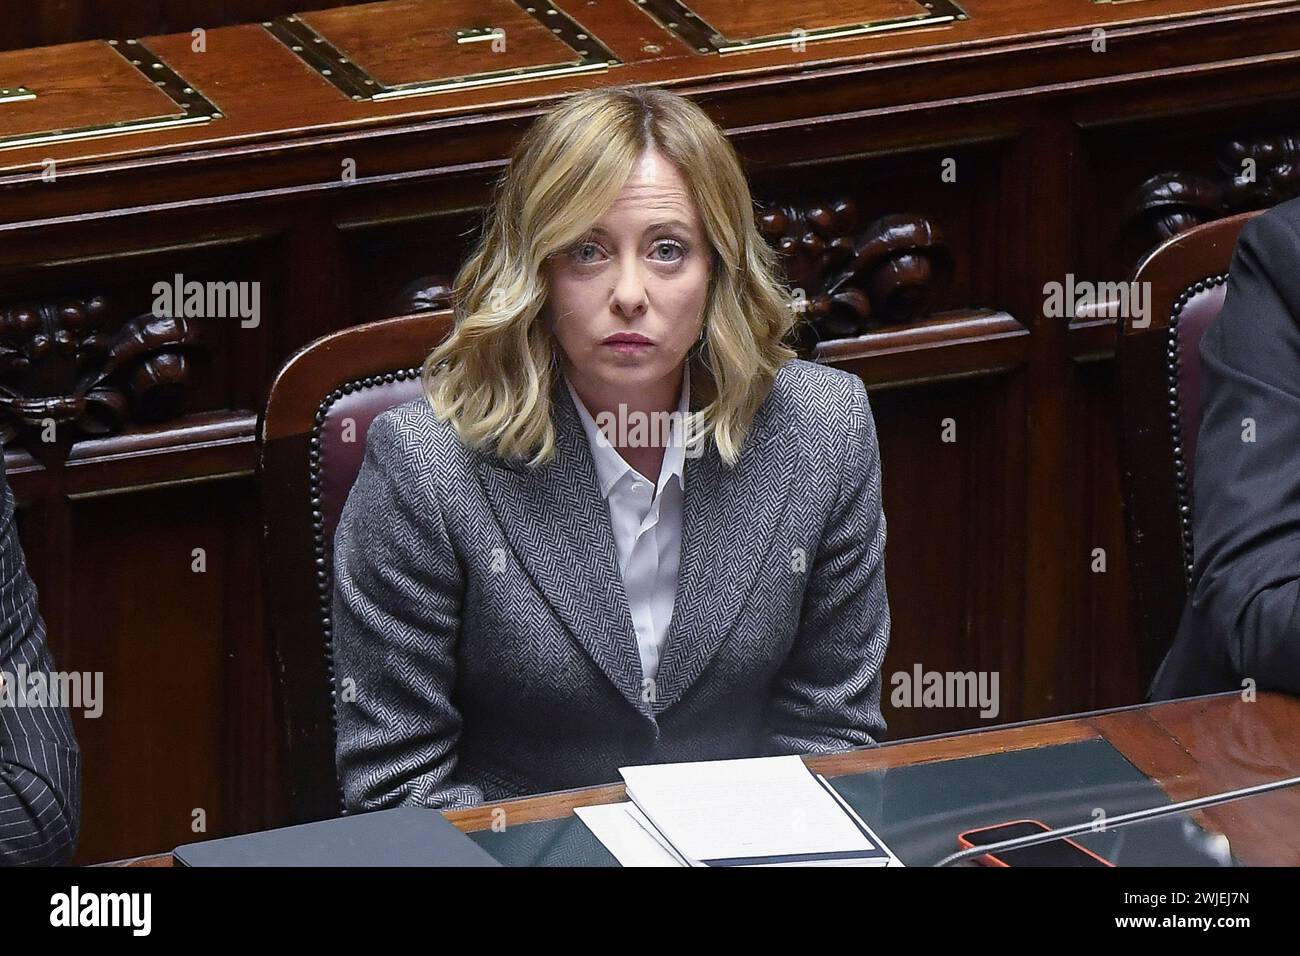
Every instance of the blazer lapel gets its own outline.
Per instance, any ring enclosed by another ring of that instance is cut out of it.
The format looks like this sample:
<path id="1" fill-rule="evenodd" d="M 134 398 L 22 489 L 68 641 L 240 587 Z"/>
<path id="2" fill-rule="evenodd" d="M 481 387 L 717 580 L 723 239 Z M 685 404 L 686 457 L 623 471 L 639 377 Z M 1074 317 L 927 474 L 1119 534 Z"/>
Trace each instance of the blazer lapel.
<path id="1" fill-rule="evenodd" d="M 726 468 L 711 440 L 700 457 L 686 460 L 678 582 L 671 621 L 650 701 L 646 702 L 635 631 L 621 577 L 607 503 L 600 493 L 592 454 L 571 397 L 562 382 L 552 392 L 558 445 L 553 460 L 535 469 L 484 454 L 478 468 L 488 501 L 515 556 L 569 632 L 627 701 L 647 716 L 657 716 L 677 701 L 699 677 L 734 626 L 782 524 L 797 454 L 794 438 L 778 421 L 770 400 L 761 405 L 735 468 Z"/>
<path id="2" fill-rule="evenodd" d="M 727 469 L 711 440 L 700 457 L 687 460 L 678 581 L 674 608 L 654 688 L 652 711 L 656 716 L 677 702 L 702 673 L 735 624 L 784 520 L 796 453 L 794 436 L 779 423 L 770 397 L 758 410 L 737 465 Z"/>
<path id="3" fill-rule="evenodd" d="M 635 632 L 621 578 L 607 504 L 599 490 L 594 463 L 576 408 L 562 381 L 552 392 L 557 447 L 554 459 L 534 470 L 487 454 L 480 459 L 479 472 L 488 499 L 513 553 L 562 623 L 626 700 L 643 713 L 649 713 L 649 703 L 643 703 L 642 673 Z"/>

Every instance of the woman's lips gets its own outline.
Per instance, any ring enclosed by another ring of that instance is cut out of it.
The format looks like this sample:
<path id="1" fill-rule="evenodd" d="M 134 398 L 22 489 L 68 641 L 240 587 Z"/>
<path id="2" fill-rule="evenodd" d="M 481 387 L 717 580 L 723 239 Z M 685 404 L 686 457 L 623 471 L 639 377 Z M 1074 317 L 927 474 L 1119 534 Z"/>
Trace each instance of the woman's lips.
<path id="1" fill-rule="evenodd" d="M 644 336 L 634 333 L 616 333 L 603 340 L 602 345 L 622 354 L 635 354 L 654 347 L 654 343 Z"/>

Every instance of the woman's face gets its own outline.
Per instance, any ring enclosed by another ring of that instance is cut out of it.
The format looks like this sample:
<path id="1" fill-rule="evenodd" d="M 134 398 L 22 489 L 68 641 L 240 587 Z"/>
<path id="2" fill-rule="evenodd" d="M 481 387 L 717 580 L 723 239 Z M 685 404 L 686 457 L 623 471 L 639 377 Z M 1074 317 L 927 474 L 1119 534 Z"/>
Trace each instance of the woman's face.
<path id="1" fill-rule="evenodd" d="M 655 394 L 654 385 L 673 383 L 686 356 L 699 337 L 710 276 L 712 253 L 684 181 L 672 163 L 656 151 L 647 150 L 639 159 L 616 201 L 582 241 L 548 259 L 549 305 L 562 369 L 580 392 L 607 398 L 626 394 L 629 405 Z"/>

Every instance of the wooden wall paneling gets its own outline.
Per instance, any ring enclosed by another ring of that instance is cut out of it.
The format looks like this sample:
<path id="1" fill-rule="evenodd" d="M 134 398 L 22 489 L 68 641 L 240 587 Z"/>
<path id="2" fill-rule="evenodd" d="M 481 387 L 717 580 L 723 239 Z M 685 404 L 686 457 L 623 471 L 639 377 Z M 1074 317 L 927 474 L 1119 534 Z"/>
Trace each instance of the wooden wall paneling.
<path id="1" fill-rule="evenodd" d="M 352 317 L 368 321 L 421 310 L 413 297 L 418 289 L 428 291 L 435 276 L 447 290 L 481 230 L 482 208 L 442 215 L 374 221 L 346 226 L 342 233 L 343 255 L 352 266 L 346 271 L 350 281 L 343 324 L 353 324 Z"/>
<path id="2" fill-rule="evenodd" d="M 1090 558 L 1083 616 L 1087 630 L 1081 637 L 1088 659 L 1085 671 L 1089 676 L 1088 698 L 1092 707 L 1118 706 L 1144 698 L 1153 665 L 1143 653 L 1144 637 L 1132 610 L 1126 536 L 1122 503 L 1116 422 L 1118 387 L 1113 363 L 1090 363 L 1077 367 L 1078 401 L 1075 409 L 1080 467 L 1070 493 L 1078 505 L 1083 521 L 1085 549 L 1102 548 L 1105 558 L 1105 573 L 1093 572 Z"/>
<path id="3" fill-rule="evenodd" d="M 880 441 L 889 537 L 886 560 L 893 628 L 884 689 L 891 739 L 1006 720 L 1022 710 L 1023 597 L 1021 571 L 1025 549 L 1025 363 L 1030 355 L 1029 330 L 1005 313 L 953 311 L 901 328 L 819 346 L 817 359 L 863 377 L 869 390 Z M 913 674 L 917 664 L 925 671 L 997 672 L 999 713 L 987 719 L 976 709 L 896 708 L 889 704 L 895 673 Z M 955 442 L 942 441 L 950 418 Z"/>
<path id="4" fill-rule="evenodd" d="M 262 409 L 273 376 L 282 364 L 302 345 L 352 321 L 355 314 L 349 307 L 346 298 L 352 277 L 359 271 L 358 265 L 348 257 L 344 238 L 338 228 L 329 202 L 313 199 L 287 203 L 298 208 L 297 215 L 279 236 L 275 261 L 280 279 L 278 310 L 265 334 L 274 344 L 268 355 L 269 361 L 259 367 L 254 408 Z"/>
<path id="5" fill-rule="evenodd" d="M 851 202 L 858 232 L 884 217 L 916 216 L 933 225 L 941 250 L 932 256 L 935 275 L 927 282 L 933 293 L 925 300 L 925 313 L 970 307 L 975 304 L 996 306 L 986 258 L 996 253 L 975 238 L 982 235 L 987 217 L 995 211 L 996 181 L 1006 142 L 991 141 L 903 151 L 873 145 L 872 129 L 862 125 L 851 139 L 847 134 L 822 144 L 832 155 L 771 171 L 759 163 L 751 174 L 753 194 L 761 206 L 833 210 L 835 202 Z M 956 183 L 946 183 L 940 178 L 947 160 L 951 160 L 959 178 Z M 889 323 L 888 316 L 878 316 L 878 323 Z M 790 254 L 798 255 L 802 250 L 795 244 Z"/>
<path id="6" fill-rule="evenodd" d="M 68 620 L 70 616 L 70 586 L 73 558 L 67 501 L 56 490 L 24 500 L 15 488 L 15 518 L 29 573 L 38 588 L 40 610 L 46 625 L 48 644 L 58 667 L 63 668 L 63 662 L 73 650 Z M 51 484 L 42 474 L 37 477 L 47 489 Z M 11 488 L 16 483 L 10 478 Z"/>
<path id="7" fill-rule="evenodd" d="M 1020 683 L 1018 668 L 1021 610 L 1007 584 L 1017 576 L 1013 558 L 1023 550 L 1024 492 L 1023 441 L 1015 412 L 1024 405 L 1019 374 L 962 380 L 933 385 L 872 392 L 871 400 L 880 438 L 889 539 L 886 561 L 893 631 L 885 665 L 882 695 L 891 739 L 978 726 L 985 722 L 977 708 L 895 707 L 896 673 L 912 678 L 917 665 L 922 671 L 998 673 L 998 722 L 1019 711 Z M 942 441 L 946 419 L 955 422 L 955 442 Z"/>
<path id="8" fill-rule="evenodd" d="M 27 263 L 12 246 L 2 267 L 5 290 L 23 290 L 0 308 L 98 298 L 108 303 L 109 329 L 152 308 L 155 281 L 185 280 L 262 283 L 261 314 L 256 328 L 242 328 L 239 316 L 196 319 L 203 327 L 202 342 L 174 407 L 159 421 L 133 414 L 107 437 L 81 437 L 55 452 L 26 432 L 10 447 L 8 472 L 21 507 L 20 527 L 59 669 L 104 674 L 104 716 L 74 719 L 86 759 L 83 787 L 84 831 L 77 860 L 104 859 L 128 849 L 192 839 L 190 812 L 203 808 L 209 835 L 255 829 L 281 812 L 278 741 L 270 715 L 272 671 L 260 609 L 259 525 L 252 471 L 252 416 L 276 362 L 266 337 L 284 314 L 274 229 L 210 229 L 201 241 L 176 241 L 167 222 L 117 219 L 50 254 L 73 230 L 71 224 L 45 231 L 25 248 Z M 67 372 L 34 385 L 34 394 L 64 394 L 74 379 Z M 190 571 L 191 550 L 204 548 L 209 566 L 201 575 Z"/>
<path id="9" fill-rule="evenodd" d="M 1035 214 L 1035 207 L 1070 210 L 1073 143 L 1069 124 L 1059 118 L 1059 108 L 1043 103 L 1033 129 L 1017 140 L 1003 170 L 1005 187 L 1002 222 L 1014 224 L 1001 238 L 1003 308 L 1020 317 L 1032 331 L 1026 376 L 1025 461 L 1026 517 L 1023 581 L 1025 600 L 1022 692 L 1025 718 L 1069 712 L 1073 685 L 1079 676 L 1062 670 L 1061 647 L 1075 639 L 1078 623 L 1076 599 L 1078 580 L 1078 542 L 1071 536 L 1070 517 L 1061 500 L 1070 475 L 1068 405 L 1071 382 L 1060 373 L 1067 363 L 1064 328 L 1042 317 L 1042 290 L 1045 283 L 1063 275 L 1070 258 L 1069 233 L 1055 216 Z"/>
<path id="10" fill-rule="evenodd" d="M 195 811 L 202 811 L 208 836 L 237 832 L 266 818 L 269 800 L 277 791 L 275 774 L 268 775 L 267 753 L 275 738 L 260 722 L 261 708 L 247 706 L 252 697 L 265 697 L 269 665 L 258 623 L 261 617 L 250 550 L 257 539 L 253 482 L 248 478 L 80 499 L 70 502 L 78 568 L 69 587 L 72 607 L 70 649 L 59 662 L 60 669 L 103 672 L 104 706 L 101 718 L 73 717 L 84 755 L 83 828 L 77 859 L 90 862 L 119 852 L 125 834 L 133 845 L 173 845 L 195 838 Z M 207 571 L 193 571 L 194 548 L 204 548 Z"/>
<path id="11" fill-rule="evenodd" d="M 177 247 L 160 246 L 106 251 L 31 264 L 25 268 L 1 267 L 5 289 L 23 289 L 21 296 L 6 296 L 0 307 L 16 308 L 100 298 L 104 303 L 108 331 L 138 317 L 147 322 L 154 304 L 156 282 L 173 286 L 178 273 L 184 282 L 260 283 L 260 314 L 257 326 L 246 327 L 238 315 L 183 319 L 195 336 L 191 346 L 184 347 L 192 368 L 177 392 L 177 404 L 171 416 L 235 408 L 254 409 L 273 360 L 262 343 L 266 328 L 274 323 L 275 291 L 281 281 L 267 243 L 240 237 Z M 50 386 L 71 388 L 71 377 Z M 148 416 L 132 415 L 134 423 L 149 422 Z M 71 330 L 72 326 L 60 321 L 59 327 Z"/>

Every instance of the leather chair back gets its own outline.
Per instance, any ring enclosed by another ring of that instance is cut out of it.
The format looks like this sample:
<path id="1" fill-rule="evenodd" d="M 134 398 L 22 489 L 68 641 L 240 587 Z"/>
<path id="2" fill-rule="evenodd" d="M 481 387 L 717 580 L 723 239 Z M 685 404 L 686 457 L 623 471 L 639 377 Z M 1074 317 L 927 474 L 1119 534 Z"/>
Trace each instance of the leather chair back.
<path id="1" fill-rule="evenodd" d="M 267 592 L 277 671 L 276 716 L 283 728 L 292 821 L 305 822 L 337 816 L 342 812 L 342 797 L 335 766 L 336 725 L 331 625 L 333 537 L 341 512 L 363 459 L 368 429 L 377 414 L 420 395 L 419 369 L 428 353 L 451 329 L 450 311 L 382 320 L 341 330 L 307 345 L 288 360 L 274 378 L 258 427 L 259 476 L 262 493 Z"/>
<path id="2" fill-rule="evenodd" d="M 1120 445 L 1121 473 L 1135 609 L 1144 638 L 1139 658 L 1143 681 L 1149 681 L 1174 636 L 1190 582 L 1194 550 L 1192 516 L 1195 449 L 1200 422 L 1201 373 L 1199 347 L 1203 335 L 1222 307 L 1231 260 L 1241 228 L 1258 210 L 1200 225 L 1168 240 L 1145 257 L 1134 273 L 1134 281 L 1151 285 L 1149 325 L 1126 316 L 1118 321 L 1117 359 L 1120 388 Z"/>

